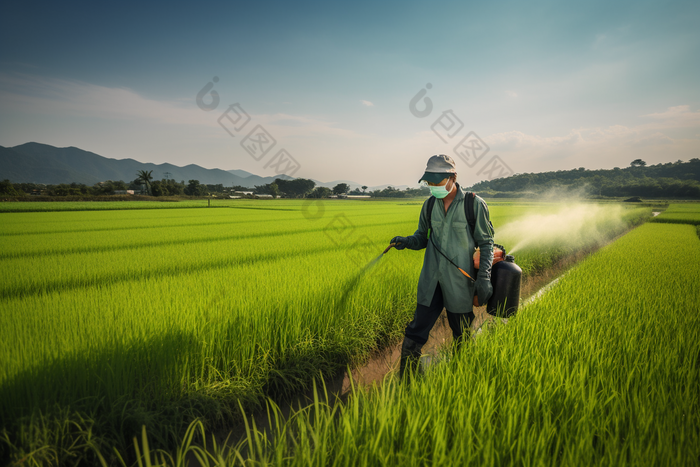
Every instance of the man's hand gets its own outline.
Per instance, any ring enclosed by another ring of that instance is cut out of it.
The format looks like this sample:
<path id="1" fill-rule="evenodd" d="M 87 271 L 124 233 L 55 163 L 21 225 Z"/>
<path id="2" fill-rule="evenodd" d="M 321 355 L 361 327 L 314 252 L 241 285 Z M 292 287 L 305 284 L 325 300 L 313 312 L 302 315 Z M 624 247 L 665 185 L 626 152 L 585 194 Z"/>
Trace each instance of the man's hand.
<path id="1" fill-rule="evenodd" d="M 408 246 L 408 237 L 396 236 L 391 239 L 390 243 L 395 245 L 394 247 L 398 250 L 402 250 Z"/>
<path id="2" fill-rule="evenodd" d="M 490 280 L 478 278 L 475 285 L 476 291 L 474 298 L 474 302 L 475 306 L 481 306 L 485 304 L 493 294 L 493 288 Z"/>

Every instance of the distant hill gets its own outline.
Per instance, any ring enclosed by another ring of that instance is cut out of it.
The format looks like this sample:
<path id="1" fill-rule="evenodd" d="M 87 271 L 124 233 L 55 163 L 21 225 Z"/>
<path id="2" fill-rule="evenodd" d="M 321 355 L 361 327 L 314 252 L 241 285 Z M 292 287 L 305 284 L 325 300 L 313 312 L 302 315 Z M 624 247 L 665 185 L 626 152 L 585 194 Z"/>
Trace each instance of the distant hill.
<path id="1" fill-rule="evenodd" d="M 153 171 L 154 179 L 160 179 L 168 177 L 177 181 L 195 179 L 204 184 L 222 184 L 226 186 L 238 185 L 252 187 L 273 182 L 275 178 L 293 179 L 285 175 L 270 177 L 262 177 L 240 170 L 227 171 L 219 169 L 208 169 L 192 164 L 182 167 L 166 163 L 162 164 L 144 163 L 131 159 L 111 159 L 75 147 L 61 148 L 32 142 L 10 148 L 0 147 L 0 179 L 7 179 L 15 183 L 32 183 L 55 184 L 76 182 L 89 185 L 108 180 L 121 180 L 127 182 L 134 180 L 139 170 Z"/>
<path id="2" fill-rule="evenodd" d="M 587 195 L 612 196 L 671 197 L 700 198 L 700 159 L 694 158 L 687 162 L 680 161 L 646 166 L 593 170 L 582 168 L 552 172 L 516 174 L 509 177 L 480 182 L 470 187 L 474 191 L 485 194 L 536 194 L 550 191 L 575 190 Z"/>
<path id="3" fill-rule="evenodd" d="M 243 170 L 239 170 L 238 169 L 234 170 L 230 170 L 226 171 L 237 176 L 240 177 L 245 178 L 253 175 L 255 175 L 251 173 Z M 289 177 L 292 178 L 294 177 Z"/>
<path id="4" fill-rule="evenodd" d="M 240 186 L 252 188 L 271 183 L 277 178 L 291 180 L 295 178 L 286 175 L 266 177 L 262 177 L 243 170 L 236 169 L 232 170 L 208 169 L 193 164 L 181 167 L 166 163 L 162 164 L 144 163 L 131 159 L 111 159 L 74 147 L 61 148 L 39 143 L 32 142 L 9 148 L 0 146 L 0 180 L 8 179 L 14 183 L 38 183 L 42 184 L 79 183 L 89 185 L 108 180 L 129 182 L 135 179 L 139 170 L 153 171 L 154 179 L 159 180 L 166 177 L 178 181 L 198 180 L 203 184 L 222 184 L 226 186 Z M 351 189 L 361 188 L 362 184 L 353 181 L 343 180 L 324 182 L 314 180 L 317 186 L 332 188 L 340 183 L 347 183 Z M 367 191 L 381 190 L 390 185 L 369 186 Z M 393 187 L 402 190 L 408 186 L 402 185 Z"/>

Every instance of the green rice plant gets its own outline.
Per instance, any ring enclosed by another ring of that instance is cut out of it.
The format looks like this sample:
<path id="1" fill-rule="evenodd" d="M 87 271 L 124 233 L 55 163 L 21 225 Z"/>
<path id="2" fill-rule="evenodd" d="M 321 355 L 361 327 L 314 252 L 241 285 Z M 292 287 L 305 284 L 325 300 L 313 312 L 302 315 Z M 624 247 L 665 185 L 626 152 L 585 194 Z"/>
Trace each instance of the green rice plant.
<path id="1" fill-rule="evenodd" d="M 506 325 L 496 325 L 458 352 L 447 351 L 447 359 L 403 383 L 387 378 L 380 388 L 354 391 L 346 404 L 330 406 L 322 399 L 284 419 L 273 403 L 269 403 L 271 432 L 249 429 L 242 444 L 234 451 L 217 451 L 223 456 L 217 465 L 233 465 L 244 452 L 241 464 L 328 465 L 695 465 L 700 457 L 700 342 L 697 338 L 700 317 L 696 311 L 700 298 L 700 244 L 693 227 L 650 224 L 638 228 L 588 258 L 559 281 L 558 285 L 540 299 L 520 310 Z M 683 257 L 670 258 L 660 245 L 685 245 Z"/>
<path id="2" fill-rule="evenodd" d="M 669 205 L 668 209 L 657 216 L 653 219 L 654 222 L 665 223 L 681 223 L 695 225 L 700 225 L 700 203 L 680 203 Z"/>
<path id="3" fill-rule="evenodd" d="M 680 213 L 685 212 L 691 212 L 695 213 L 700 212 L 700 203 L 696 202 L 689 202 L 685 203 L 673 203 L 669 205 L 665 212 L 669 212 L 672 213 L 676 212 Z"/>

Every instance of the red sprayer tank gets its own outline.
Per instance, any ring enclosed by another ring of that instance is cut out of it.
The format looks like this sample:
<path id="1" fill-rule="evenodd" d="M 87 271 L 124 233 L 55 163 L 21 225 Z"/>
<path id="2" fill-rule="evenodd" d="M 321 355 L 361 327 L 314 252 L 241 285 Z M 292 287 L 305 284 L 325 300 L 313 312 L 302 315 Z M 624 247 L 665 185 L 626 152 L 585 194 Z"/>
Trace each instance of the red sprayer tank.
<path id="1" fill-rule="evenodd" d="M 506 255 L 504 260 L 493 264 L 491 274 L 491 280 L 493 289 L 493 293 L 487 304 L 487 313 L 503 318 L 507 318 L 515 314 L 519 305 L 521 277 L 522 277 L 522 270 L 514 261 L 514 256 L 510 255 Z"/>

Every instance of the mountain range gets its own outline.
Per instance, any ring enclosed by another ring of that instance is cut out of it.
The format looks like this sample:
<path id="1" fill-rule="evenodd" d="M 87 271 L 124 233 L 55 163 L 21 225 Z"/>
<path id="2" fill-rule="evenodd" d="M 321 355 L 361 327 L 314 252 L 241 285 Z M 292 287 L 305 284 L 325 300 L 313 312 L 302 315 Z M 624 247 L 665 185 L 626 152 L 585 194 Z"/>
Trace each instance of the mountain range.
<path id="1" fill-rule="evenodd" d="M 79 183 L 89 185 L 108 180 L 129 182 L 137 178 L 137 172 L 141 170 L 152 171 L 155 180 L 167 178 L 179 181 L 197 180 L 204 184 L 222 184 L 226 186 L 242 186 L 252 188 L 256 186 L 271 183 L 277 178 L 290 180 L 295 178 L 284 175 L 262 177 L 243 170 L 235 170 L 209 169 L 193 164 L 182 167 L 167 163 L 160 164 L 144 163 L 131 159 L 111 159 L 74 147 L 61 148 L 39 143 L 32 142 L 8 148 L 0 145 L 0 180 L 8 179 L 14 183 L 38 183 L 42 184 Z M 324 182 L 314 180 L 317 186 L 333 187 L 339 183 L 347 183 L 352 189 L 362 186 L 358 182 L 343 180 Z M 386 188 L 387 184 L 368 188 L 372 190 Z M 395 187 L 403 190 L 404 185 Z"/>

